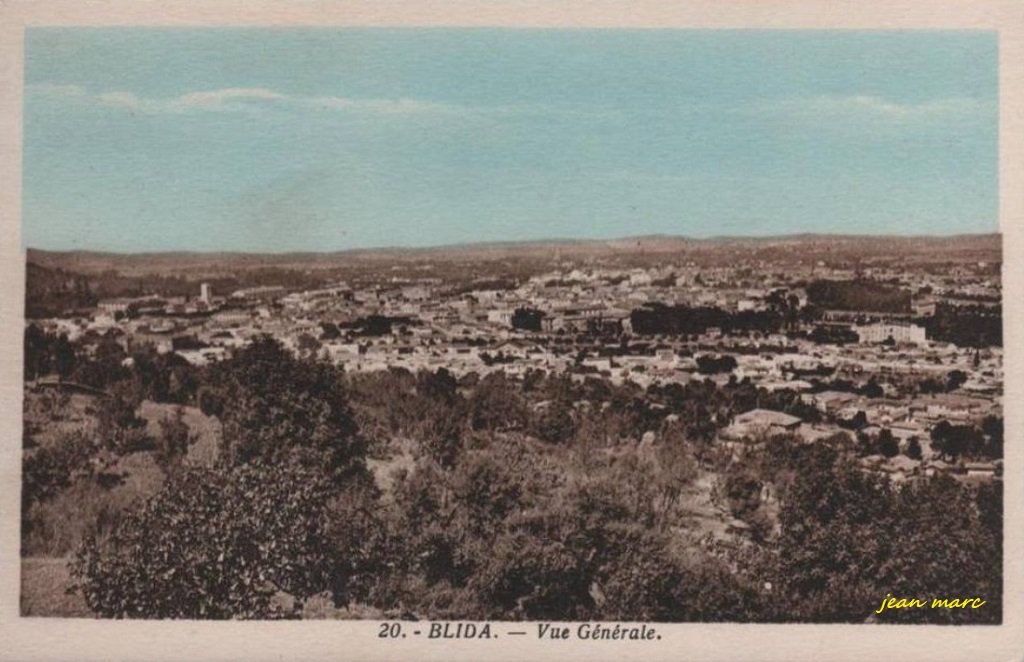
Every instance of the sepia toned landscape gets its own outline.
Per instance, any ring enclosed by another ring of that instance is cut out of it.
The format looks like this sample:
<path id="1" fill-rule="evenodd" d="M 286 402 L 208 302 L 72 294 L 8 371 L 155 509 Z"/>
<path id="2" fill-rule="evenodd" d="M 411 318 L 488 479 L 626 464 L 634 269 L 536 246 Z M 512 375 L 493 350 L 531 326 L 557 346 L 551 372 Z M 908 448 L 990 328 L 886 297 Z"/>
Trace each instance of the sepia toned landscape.
<path id="1" fill-rule="evenodd" d="M 29 251 L 26 294 L 22 580 L 22 615 L 139 618 L 248 618 L 997 623 L 1001 622 L 1003 393 L 1000 236 L 906 237 L 804 236 L 697 240 L 666 236 L 604 241 L 559 241 L 311 254 L 129 254 Z M 982 598 L 984 607 L 876 611 L 886 597 Z"/>
<path id="2" fill-rule="evenodd" d="M 1004 446 L 1003 243 L 999 221 L 999 33 L 985 30 L 762 30 L 300 26 L 258 27 L 31 27 L 25 30 L 21 239 L 25 271 L 20 613 L 28 618 L 377 620 L 380 640 L 419 635 L 443 639 L 512 634 L 550 638 L 659 640 L 664 623 L 850 623 L 877 634 L 888 624 L 993 625 L 1004 622 L 1003 523 Z"/>

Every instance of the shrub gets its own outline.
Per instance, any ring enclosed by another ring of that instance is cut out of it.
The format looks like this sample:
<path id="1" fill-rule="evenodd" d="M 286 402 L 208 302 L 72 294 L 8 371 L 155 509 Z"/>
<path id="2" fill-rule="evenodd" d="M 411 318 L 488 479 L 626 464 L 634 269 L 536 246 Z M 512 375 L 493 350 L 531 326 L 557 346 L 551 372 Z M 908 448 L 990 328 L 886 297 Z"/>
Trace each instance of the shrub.
<path id="1" fill-rule="evenodd" d="M 35 448 L 24 453 L 23 460 L 23 475 L 22 496 L 23 514 L 33 504 L 54 496 L 62 489 L 70 485 L 77 474 L 88 470 L 88 461 L 96 450 L 94 442 L 83 433 L 77 432 L 62 436 L 49 445 Z"/>
<path id="2" fill-rule="evenodd" d="M 214 379 L 225 402 L 222 414 L 224 447 L 228 461 L 235 465 L 255 461 L 270 464 L 298 459 L 311 468 L 318 468 L 339 481 L 354 473 L 363 473 L 366 443 L 359 433 L 337 371 L 330 365 L 296 360 L 274 338 L 262 337 L 229 361 L 217 366 Z M 206 404 L 204 412 L 219 409 L 211 403 Z M 216 399 L 202 394 L 199 401 L 210 400 Z"/>
<path id="3" fill-rule="evenodd" d="M 137 412 L 142 400 L 142 396 L 135 383 L 123 380 L 108 387 L 108 396 L 99 400 L 99 409 L 97 413 L 99 435 L 108 449 L 116 453 L 123 454 L 156 448 L 155 444 L 146 432 L 146 421 L 138 416 Z"/>
<path id="4" fill-rule="evenodd" d="M 162 491 L 139 508 L 128 512 L 106 541 L 91 536 L 80 547 L 72 569 L 90 609 L 105 617 L 166 618 L 268 618 L 288 616 L 270 600 L 280 590 L 301 600 L 328 589 L 333 581 L 326 510 L 329 493 L 327 482 L 314 473 L 293 464 L 279 466 L 244 465 L 225 470 L 185 468 L 170 479 Z"/>

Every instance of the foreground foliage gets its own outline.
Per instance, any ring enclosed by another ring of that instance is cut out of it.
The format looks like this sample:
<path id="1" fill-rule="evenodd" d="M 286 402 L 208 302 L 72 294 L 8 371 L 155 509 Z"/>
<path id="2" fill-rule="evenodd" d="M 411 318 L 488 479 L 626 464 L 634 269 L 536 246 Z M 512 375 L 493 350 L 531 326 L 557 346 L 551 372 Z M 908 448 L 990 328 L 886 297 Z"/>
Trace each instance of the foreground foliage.
<path id="1" fill-rule="evenodd" d="M 283 615 L 271 605 L 271 597 L 279 590 L 304 598 L 327 588 L 331 575 L 327 526 L 324 514 L 329 494 L 324 481 L 312 473 L 296 467 L 267 467 L 251 465 L 226 470 L 190 469 L 177 474 L 157 497 L 126 517 L 116 531 L 106 541 L 88 540 L 76 559 L 74 571 L 81 581 L 87 605 L 99 614 L 108 617 L 177 618 L 264 618 Z"/>
<path id="2" fill-rule="evenodd" d="M 156 495 L 126 509 L 83 543 L 73 566 L 89 608 L 102 616 L 150 618 L 277 618 L 302 616 L 311 602 L 396 617 L 467 619 L 864 622 L 887 593 L 923 598 L 977 596 L 988 601 L 983 610 L 888 610 L 880 621 L 995 622 L 1001 621 L 1002 497 L 998 485 L 975 488 L 937 477 L 899 485 L 862 470 L 845 435 L 808 445 L 788 437 L 768 438 L 737 460 L 715 442 L 715 420 L 729 420 L 732 412 L 774 398 L 773 406 L 794 410 L 802 405 L 787 393 L 768 395 L 741 383 L 719 389 L 706 381 L 653 389 L 528 374 L 519 382 L 500 374 L 462 381 L 443 371 L 415 374 L 404 371 L 346 377 L 328 366 L 296 359 L 266 338 L 205 375 L 199 401 L 222 421 L 225 441 L 218 466 L 204 469 L 181 461 L 190 440 L 179 418 L 166 419 L 156 451 L 168 480 Z M 32 460 L 27 492 L 31 503 L 49 502 L 93 446 L 80 444 Z M 719 510 L 702 517 L 728 519 L 740 534 L 707 534 L 690 511 L 706 491 L 712 480 Z M 408 461 L 376 484 L 366 469 L 369 453 L 382 463 L 408 451 Z M 113 398 L 111 428 L 135 426 L 134 410 Z M 404 451 L 388 443 L 397 435 L 412 440 Z M 644 405 L 655 397 L 673 419 Z M 657 430 L 642 440 L 628 438 L 638 430 Z"/>

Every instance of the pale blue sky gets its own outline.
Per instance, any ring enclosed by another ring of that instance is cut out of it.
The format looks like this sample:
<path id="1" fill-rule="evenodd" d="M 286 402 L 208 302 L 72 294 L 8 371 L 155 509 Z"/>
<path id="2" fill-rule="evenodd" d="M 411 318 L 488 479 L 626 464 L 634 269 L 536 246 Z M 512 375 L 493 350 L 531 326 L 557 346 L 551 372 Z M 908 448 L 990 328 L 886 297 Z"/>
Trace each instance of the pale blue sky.
<path id="1" fill-rule="evenodd" d="M 406 29 L 189 29 L 33 28 L 26 35 L 23 243 L 47 249 L 292 251 L 552 238 L 606 238 L 659 233 L 700 237 L 808 232 L 941 234 L 997 231 L 997 41 L 994 33 L 962 32 Z"/>

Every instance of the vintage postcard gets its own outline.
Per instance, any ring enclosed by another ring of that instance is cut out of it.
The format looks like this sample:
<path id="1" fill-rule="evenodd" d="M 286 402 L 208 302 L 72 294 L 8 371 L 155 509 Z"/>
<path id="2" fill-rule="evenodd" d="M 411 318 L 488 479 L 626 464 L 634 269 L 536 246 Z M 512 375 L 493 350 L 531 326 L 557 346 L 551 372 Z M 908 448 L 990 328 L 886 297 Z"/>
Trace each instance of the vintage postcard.
<path id="1" fill-rule="evenodd" d="M 1021 659 L 1021 612 L 1020 326 L 1022 22 L 1012 4 L 909 4 L 901 8 L 780 2 L 771 13 L 751 2 L 703 12 L 654 3 L 515 3 L 252 5 L 17 4 L 3 8 L 4 257 L 2 659 L 864 659 Z"/>

